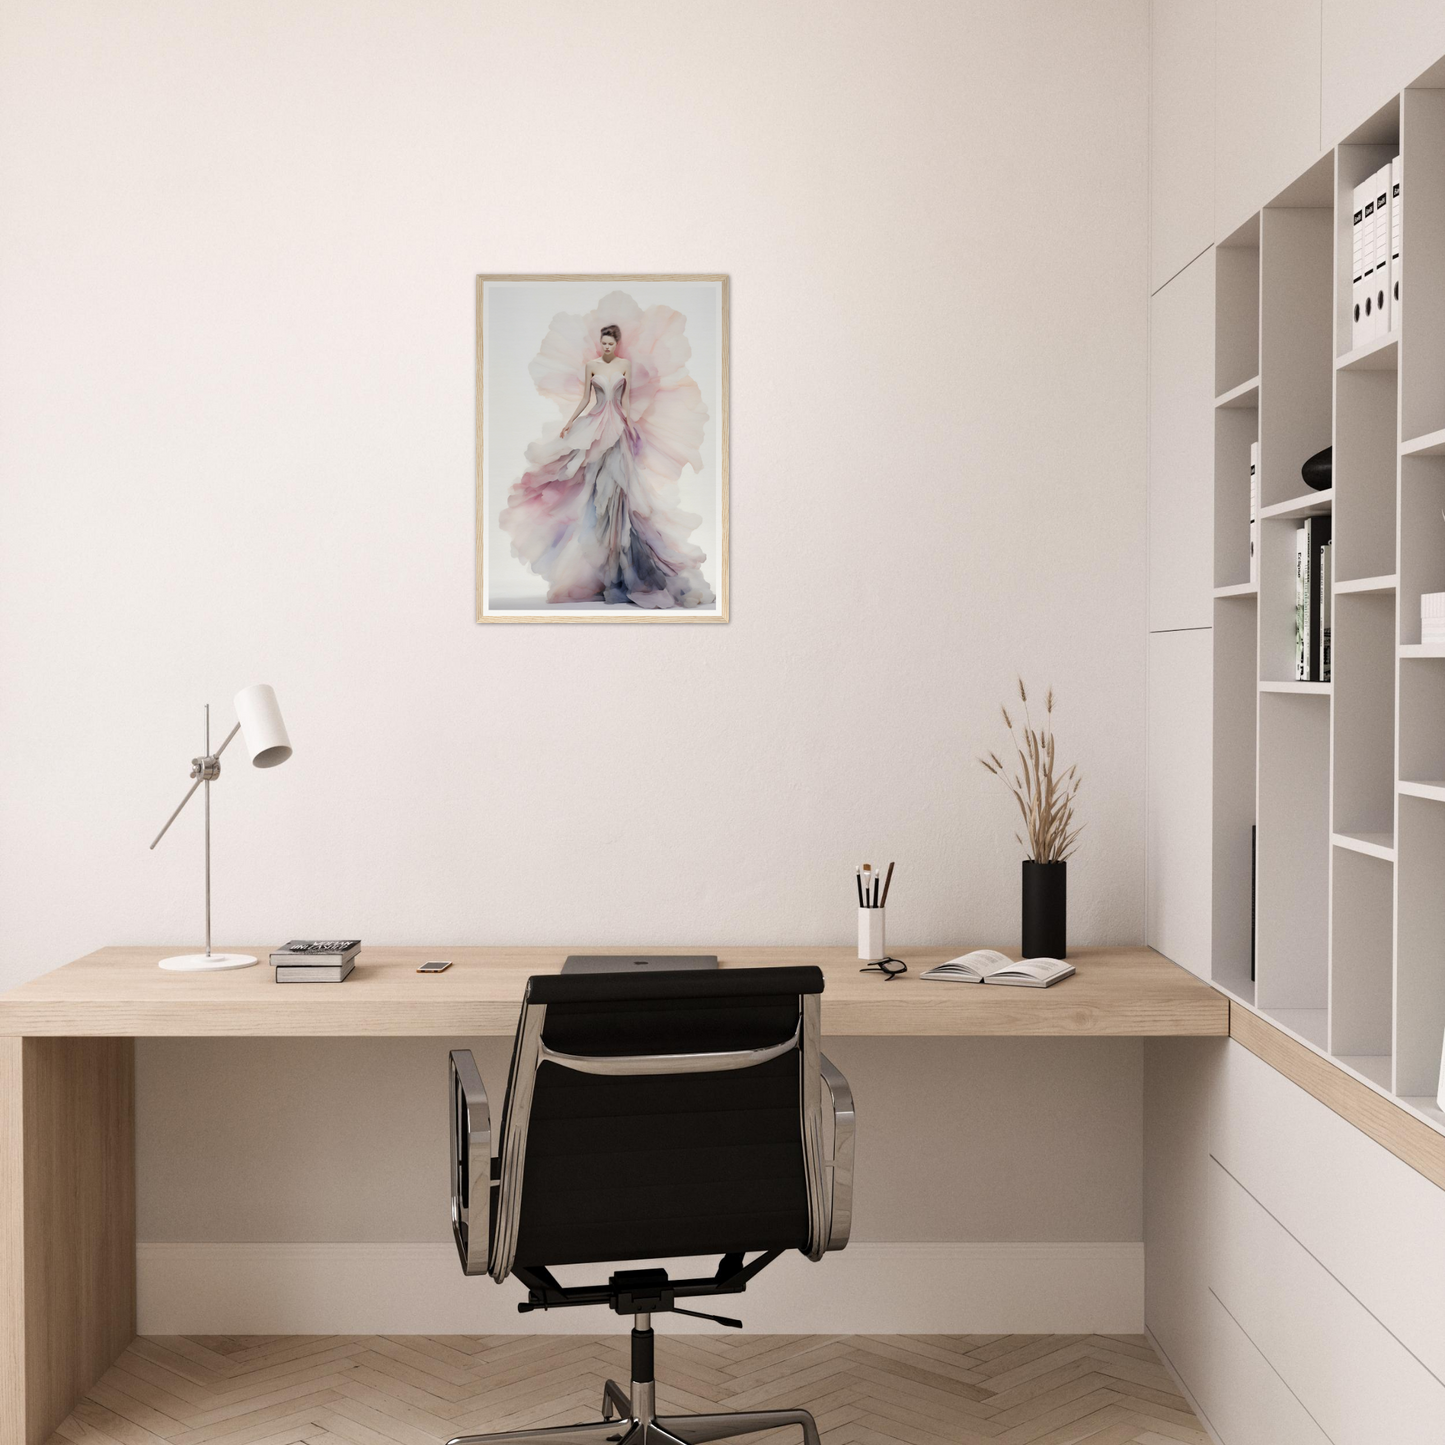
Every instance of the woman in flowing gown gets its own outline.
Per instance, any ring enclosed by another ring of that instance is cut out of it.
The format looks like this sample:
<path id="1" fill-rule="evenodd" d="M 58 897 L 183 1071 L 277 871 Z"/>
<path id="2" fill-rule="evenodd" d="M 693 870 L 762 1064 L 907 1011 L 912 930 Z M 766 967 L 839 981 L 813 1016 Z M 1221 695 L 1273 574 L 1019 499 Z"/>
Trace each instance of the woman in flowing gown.
<path id="1" fill-rule="evenodd" d="M 662 305 L 643 310 L 623 292 L 605 297 L 590 317 L 557 316 L 530 371 L 541 393 L 564 405 L 582 392 L 570 417 L 554 435 L 551 429 L 527 449 L 528 470 L 512 487 L 499 522 L 512 539 L 512 552 L 548 582 L 547 603 L 600 601 L 651 608 L 711 606 L 716 597 L 701 573 L 706 554 L 687 540 L 702 519 L 677 507 L 677 483 L 684 464 L 701 471 L 700 447 L 708 412 L 685 364 L 690 355 L 682 314 Z"/>

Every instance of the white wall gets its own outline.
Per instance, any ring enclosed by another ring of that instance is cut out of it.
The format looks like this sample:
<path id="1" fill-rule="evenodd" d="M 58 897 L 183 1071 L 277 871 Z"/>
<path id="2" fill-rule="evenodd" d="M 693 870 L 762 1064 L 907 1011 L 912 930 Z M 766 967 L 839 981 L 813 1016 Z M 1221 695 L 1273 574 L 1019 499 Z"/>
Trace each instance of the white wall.
<path id="1" fill-rule="evenodd" d="M 449 1242 L 446 1049 L 473 1048 L 498 1120 L 511 1047 L 505 1039 L 153 1040 L 139 1052 L 137 1114 L 146 1122 L 137 1149 L 138 1236 L 151 1242 Z M 1134 1039 L 834 1039 L 826 1047 L 860 1099 L 854 1238 L 874 1242 L 1134 1242 L 1142 1237 L 1142 1051 Z M 255 1188 L 252 1175 L 259 1162 L 281 1189 Z M 198 1075 L 208 1080 L 205 1092 L 175 1086 Z"/>
<path id="2" fill-rule="evenodd" d="M 150 855 L 145 846 L 181 793 L 207 698 L 229 726 L 231 693 L 257 678 L 276 684 L 298 750 L 283 771 L 255 774 L 230 761 L 216 792 L 216 933 L 227 943 L 351 932 L 385 941 L 845 941 L 851 925 L 847 874 L 861 857 L 897 858 L 895 938 L 1009 940 L 1019 930 L 1013 804 L 976 764 L 1016 672 L 1058 688 L 1063 749 L 1083 765 L 1088 834 L 1071 879 L 1074 939 L 1132 941 L 1142 934 L 1142 547 L 1145 18 L 1142 6 L 563 4 L 17 4 L 0 41 L 0 279 L 3 698 L 3 978 L 12 983 L 111 940 L 194 943 L 200 926 L 198 812 Z M 478 271 L 726 270 L 732 277 L 732 622 L 725 628 L 478 627 L 472 620 L 473 278 Z M 1088 227 L 1106 185 L 1140 226 Z"/>
<path id="3" fill-rule="evenodd" d="M 143 1334 L 596 1331 L 597 1319 L 587 1310 L 518 1319 L 519 1285 L 498 1289 L 460 1276 L 449 1232 L 445 1076 L 447 1047 L 472 1046 L 498 1113 L 510 1049 L 503 1039 L 163 1040 L 152 1040 L 138 1052 L 137 1155 L 140 1321 Z M 738 1309 L 749 1329 L 779 1332 L 1138 1332 L 1144 1319 L 1142 1219 L 1142 1047 L 1139 1039 L 834 1039 L 827 1051 L 852 1083 L 859 1106 L 853 1243 L 800 1275 L 796 1258 L 751 1288 Z"/>
<path id="4" fill-rule="evenodd" d="M 852 927 L 847 874 L 860 858 L 897 858 L 891 941 L 1011 941 L 1019 934 L 1013 803 L 977 765 L 1016 673 L 1058 690 L 1062 750 L 1082 765 L 1087 832 L 1071 876 L 1071 940 L 1133 942 L 1143 934 L 1145 156 L 1147 17 L 1143 0 L 1090 4 L 597 4 L 345 3 L 87 4 L 24 0 L 0 29 L 0 615 L 0 984 L 12 984 L 110 941 L 198 942 L 201 821 L 193 810 L 153 854 L 145 846 L 181 793 L 207 698 L 228 727 L 232 692 L 257 679 L 277 686 L 297 750 L 284 769 L 260 775 L 228 759 L 215 798 L 216 938 L 225 945 L 344 933 L 393 942 L 846 942 Z M 473 620 L 473 278 L 477 272 L 724 271 L 732 276 L 732 623 L 718 628 L 477 627 Z M 234 1061 L 169 1045 L 142 1048 L 141 1158 L 162 1169 L 164 1100 L 216 1097 Z M 265 1143 L 235 1165 L 252 1184 L 280 1177 Z M 934 1222 L 905 1214 L 876 1228 L 892 1239 L 929 1237 Z M 1106 1155 L 1133 1157 L 1138 1120 L 1117 1117 Z M 1101 1236 L 1137 1240 L 1137 1207 L 1124 1202 Z M 241 1067 L 264 1092 L 268 1051 L 258 1044 Z M 247 1224 L 253 1238 L 286 1238 L 280 1216 Z M 1021 1075 L 1033 1056 L 1021 1046 L 999 1068 Z M 400 1061 L 395 1098 L 419 1087 Z"/>

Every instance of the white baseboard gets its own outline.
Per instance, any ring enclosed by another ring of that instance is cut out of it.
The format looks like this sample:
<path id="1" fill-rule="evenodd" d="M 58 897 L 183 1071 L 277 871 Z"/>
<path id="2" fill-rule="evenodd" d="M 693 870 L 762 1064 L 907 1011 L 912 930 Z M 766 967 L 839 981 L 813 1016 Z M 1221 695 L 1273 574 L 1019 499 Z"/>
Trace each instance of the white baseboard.
<path id="1" fill-rule="evenodd" d="M 1144 1244 L 1130 1243 L 858 1243 L 815 1264 L 794 1253 L 777 1260 L 742 1294 L 695 1302 L 698 1307 L 741 1317 L 750 1333 L 1140 1333 L 1143 1329 Z M 517 1314 L 522 1286 L 463 1276 L 451 1244 L 276 1244 L 142 1243 L 137 1246 L 139 1331 L 143 1334 L 457 1334 L 606 1333 L 617 1326 L 598 1308 Z M 718 1326 L 673 1315 L 666 1330 L 717 1330 Z M 588 1273 L 575 1269 L 558 1271 L 566 1283 Z M 699 1272 L 695 1261 L 672 1275 Z"/>

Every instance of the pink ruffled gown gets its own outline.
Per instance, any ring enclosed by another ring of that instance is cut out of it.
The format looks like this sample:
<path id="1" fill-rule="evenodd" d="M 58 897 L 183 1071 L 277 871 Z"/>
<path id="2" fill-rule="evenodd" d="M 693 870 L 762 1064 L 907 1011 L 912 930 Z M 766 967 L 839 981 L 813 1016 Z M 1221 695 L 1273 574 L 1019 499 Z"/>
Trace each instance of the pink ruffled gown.
<path id="1" fill-rule="evenodd" d="M 512 487 L 499 522 L 512 539 L 512 551 L 548 582 L 548 603 L 599 601 L 650 608 L 695 607 L 713 604 L 715 595 L 701 573 L 706 554 L 687 540 L 702 519 L 676 507 L 677 479 L 685 462 L 702 469 L 698 450 L 708 413 L 684 365 L 689 354 L 680 313 L 658 306 L 643 312 L 622 293 L 613 293 L 588 317 L 558 317 L 531 369 L 542 393 L 575 405 L 577 379 L 585 367 L 583 336 L 615 317 L 623 327 L 623 348 L 632 360 L 632 398 L 620 364 L 601 365 L 590 379 L 591 402 L 565 435 L 547 435 L 527 448 L 528 471 Z"/>

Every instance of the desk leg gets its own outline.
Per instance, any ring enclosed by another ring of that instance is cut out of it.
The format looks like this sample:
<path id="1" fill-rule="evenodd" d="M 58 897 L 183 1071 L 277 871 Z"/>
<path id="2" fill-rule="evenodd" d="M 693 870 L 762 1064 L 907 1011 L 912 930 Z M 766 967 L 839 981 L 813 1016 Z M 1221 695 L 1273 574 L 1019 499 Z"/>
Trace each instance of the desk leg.
<path id="1" fill-rule="evenodd" d="M 0 1445 L 42 1445 L 83 1394 L 135 1338 L 134 1042 L 130 1039 L 98 1038 L 0 1037 Z"/>

